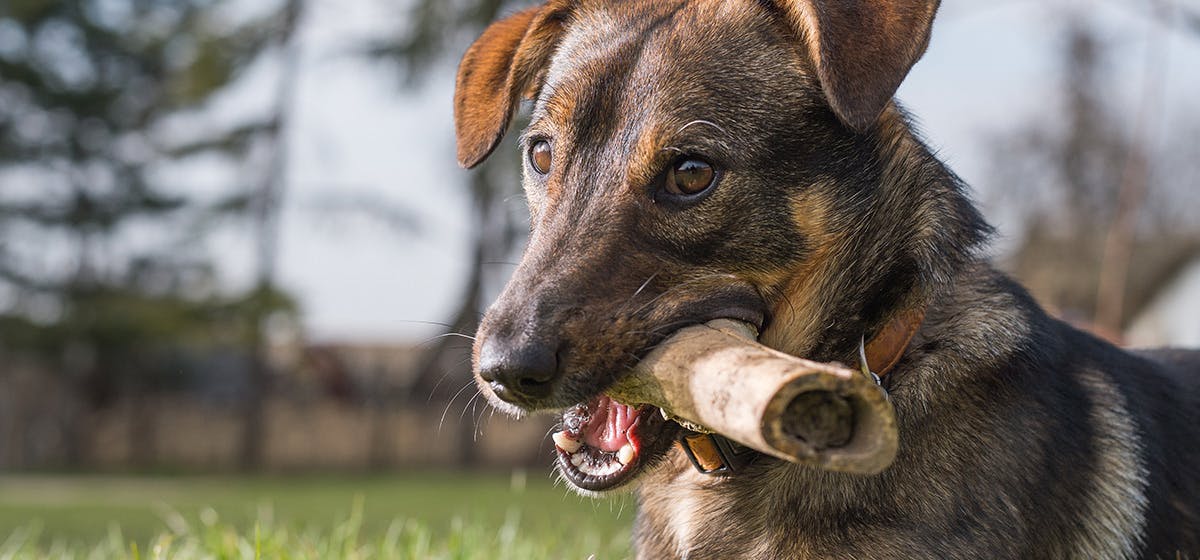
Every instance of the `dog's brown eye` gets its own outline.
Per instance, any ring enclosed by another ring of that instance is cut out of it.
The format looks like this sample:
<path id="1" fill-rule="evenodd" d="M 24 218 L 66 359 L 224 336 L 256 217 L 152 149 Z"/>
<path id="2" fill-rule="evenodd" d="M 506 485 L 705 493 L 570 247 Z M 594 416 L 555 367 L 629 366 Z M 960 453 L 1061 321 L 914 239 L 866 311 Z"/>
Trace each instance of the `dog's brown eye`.
<path id="1" fill-rule="evenodd" d="M 677 162 L 668 170 L 665 187 L 668 192 L 678 195 L 692 195 L 700 193 L 712 185 L 715 175 L 715 171 L 709 163 L 698 159 L 685 159 Z"/>
<path id="2" fill-rule="evenodd" d="M 538 173 L 544 175 L 548 173 L 550 169 L 552 161 L 552 153 L 550 144 L 546 140 L 541 140 L 534 143 L 530 149 L 530 153 L 529 157 L 532 165 Z"/>

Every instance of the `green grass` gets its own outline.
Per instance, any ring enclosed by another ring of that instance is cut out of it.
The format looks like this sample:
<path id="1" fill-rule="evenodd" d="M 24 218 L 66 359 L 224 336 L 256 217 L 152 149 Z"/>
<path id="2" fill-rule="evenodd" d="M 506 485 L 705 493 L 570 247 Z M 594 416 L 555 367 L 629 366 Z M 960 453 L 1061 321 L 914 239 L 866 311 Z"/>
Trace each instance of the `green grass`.
<path id="1" fill-rule="evenodd" d="M 194 477 L 0 476 L 0 560 L 12 558 L 369 558 L 456 559 L 623 558 L 629 555 L 629 525 L 634 512 L 631 498 L 596 501 L 578 497 L 540 477 L 424 473 L 389 477 L 355 478 L 303 477 Z"/>

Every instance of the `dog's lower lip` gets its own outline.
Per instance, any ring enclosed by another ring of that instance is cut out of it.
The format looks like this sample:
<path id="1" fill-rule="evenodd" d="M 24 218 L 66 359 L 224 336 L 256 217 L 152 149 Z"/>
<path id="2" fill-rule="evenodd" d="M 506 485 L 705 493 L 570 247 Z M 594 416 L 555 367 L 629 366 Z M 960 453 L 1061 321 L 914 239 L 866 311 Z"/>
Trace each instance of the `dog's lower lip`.
<path id="1" fill-rule="evenodd" d="M 560 472 L 575 486 L 588 491 L 603 491 L 617 487 L 630 478 L 640 466 L 640 458 L 635 453 L 628 464 L 611 454 L 601 453 L 586 447 L 570 453 L 560 447 L 556 447 Z"/>

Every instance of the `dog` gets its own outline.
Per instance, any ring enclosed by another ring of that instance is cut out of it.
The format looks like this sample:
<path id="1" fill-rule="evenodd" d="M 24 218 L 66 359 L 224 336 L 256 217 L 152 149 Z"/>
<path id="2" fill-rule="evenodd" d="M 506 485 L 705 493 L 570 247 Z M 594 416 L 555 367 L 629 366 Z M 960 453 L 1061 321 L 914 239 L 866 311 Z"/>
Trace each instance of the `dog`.
<path id="1" fill-rule="evenodd" d="M 532 226 L 528 246 L 508 285 L 482 319 L 473 350 L 476 382 L 495 407 L 508 413 L 563 412 L 563 430 L 555 434 L 558 472 L 569 485 L 589 495 L 636 486 L 635 550 L 638 558 L 1176 558 L 1200 555 L 1200 353 L 1180 351 L 1126 352 L 1048 316 L 1019 285 L 991 266 L 982 251 L 991 233 L 960 181 L 922 142 L 892 95 L 927 46 L 937 0 L 551 0 L 493 23 L 467 51 L 458 68 L 454 108 L 459 163 L 472 168 L 493 152 L 523 102 L 532 101 L 531 121 L 519 139 Z M 793 355 L 824 362 L 858 363 L 860 346 L 897 325 L 911 329 L 881 381 L 896 411 L 901 443 L 893 464 L 877 476 L 829 472 L 762 456 L 751 457 L 731 475 L 710 476 L 694 468 L 678 439 L 689 432 L 652 406 L 615 402 L 603 392 L 671 332 L 722 317 L 758 326 L 761 343 Z"/>

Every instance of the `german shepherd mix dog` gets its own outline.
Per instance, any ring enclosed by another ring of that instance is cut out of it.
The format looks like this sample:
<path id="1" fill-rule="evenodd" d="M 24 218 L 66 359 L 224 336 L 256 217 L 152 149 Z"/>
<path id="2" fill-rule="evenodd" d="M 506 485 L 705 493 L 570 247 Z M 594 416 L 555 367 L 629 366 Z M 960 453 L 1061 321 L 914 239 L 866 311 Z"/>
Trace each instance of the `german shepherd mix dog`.
<path id="1" fill-rule="evenodd" d="M 1022 289 L 978 254 L 990 231 L 957 178 L 923 144 L 891 97 L 927 45 L 937 0 L 554 0 L 493 23 L 467 52 L 459 68 L 455 104 L 459 162 L 472 168 L 496 148 L 522 98 L 533 100 L 531 122 L 520 138 L 532 228 L 528 249 L 507 287 L 482 321 L 474 348 L 476 380 L 497 408 L 518 415 L 539 411 L 562 412 L 563 431 L 555 435 L 560 474 L 569 484 L 589 495 L 637 482 L 636 552 L 640 558 L 1197 558 L 1200 543 L 1200 352 L 1125 352 L 1047 316 Z M 817 361 L 857 363 L 859 347 L 902 317 L 919 317 L 883 382 L 898 416 L 901 446 L 893 465 L 877 476 L 828 472 L 759 455 L 730 477 L 699 473 L 675 444 L 685 429 L 650 406 L 615 402 L 603 393 L 651 348 L 680 328 L 726 317 L 758 325 L 762 344 Z"/>

